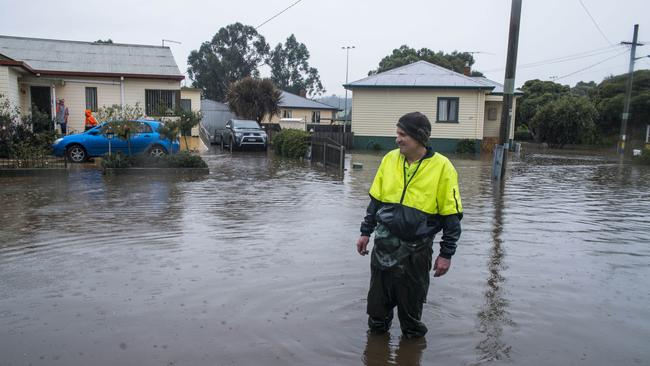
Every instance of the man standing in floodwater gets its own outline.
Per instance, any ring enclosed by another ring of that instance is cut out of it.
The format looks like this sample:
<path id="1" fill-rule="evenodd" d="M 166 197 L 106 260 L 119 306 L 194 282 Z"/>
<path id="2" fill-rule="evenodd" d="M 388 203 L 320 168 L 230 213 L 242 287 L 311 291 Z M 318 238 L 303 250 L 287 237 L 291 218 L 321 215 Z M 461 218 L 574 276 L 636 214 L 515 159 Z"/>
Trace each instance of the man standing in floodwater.
<path id="1" fill-rule="evenodd" d="M 427 328 L 421 321 L 423 304 L 426 300 L 429 284 L 429 272 L 432 268 L 433 242 L 435 236 L 441 229 L 443 233 L 440 245 L 440 252 L 433 265 L 434 277 L 442 276 L 448 271 L 461 233 L 462 205 L 459 190 L 456 170 L 448 159 L 428 146 L 432 126 L 425 114 L 413 112 L 404 115 L 398 120 L 396 142 L 399 148 L 391 151 L 384 156 L 370 189 L 370 200 L 364 220 L 361 225 L 361 234 L 356 244 L 359 255 L 366 255 L 370 235 L 375 232 L 374 244 L 371 255 L 371 275 L 367 306 L 368 324 L 371 333 L 384 333 L 390 329 L 393 317 L 393 310 L 396 305 L 402 333 L 407 338 L 423 337 L 427 332 Z"/>

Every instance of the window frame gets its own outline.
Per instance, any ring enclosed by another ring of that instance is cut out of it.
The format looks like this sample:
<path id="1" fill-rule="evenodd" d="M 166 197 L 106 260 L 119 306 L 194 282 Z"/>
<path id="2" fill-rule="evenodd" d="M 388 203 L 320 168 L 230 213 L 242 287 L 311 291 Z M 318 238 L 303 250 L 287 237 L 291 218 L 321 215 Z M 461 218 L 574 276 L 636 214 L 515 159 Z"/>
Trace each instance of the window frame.
<path id="1" fill-rule="evenodd" d="M 319 123 L 320 125 L 321 117 L 321 111 L 319 110 L 312 110 L 312 115 L 311 117 L 312 123 Z"/>
<path id="2" fill-rule="evenodd" d="M 436 123 L 459 123 L 459 97 L 437 97 L 436 110 Z M 455 120 L 446 119 L 444 120 L 440 118 L 441 110 L 440 106 L 441 102 L 447 102 L 447 119 L 449 116 L 449 109 L 450 111 L 449 105 L 451 101 L 455 101 Z"/>
<path id="3" fill-rule="evenodd" d="M 292 115 L 292 110 L 288 109 L 283 109 L 282 112 L 282 118 L 293 118 Z"/>
<path id="4" fill-rule="evenodd" d="M 90 87 L 86 86 L 85 89 L 85 106 L 87 110 L 91 110 L 93 112 L 97 112 L 98 110 L 98 92 L 97 87 Z M 89 102 L 89 91 L 91 91 L 91 99 Z"/>
<path id="5" fill-rule="evenodd" d="M 495 106 L 491 107 L 488 107 L 487 120 L 490 121 L 497 121 L 498 119 L 498 108 Z M 490 118 L 491 116 L 491 112 L 492 110 L 494 114 L 494 118 Z"/>
<path id="6" fill-rule="evenodd" d="M 188 98 L 182 98 L 180 99 L 180 103 L 179 105 L 181 109 L 182 110 L 186 112 L 191 112 L 192 110 L 192 100 Z M 187 104 L 188 109 L 184 107 L 184 104 Z"/>

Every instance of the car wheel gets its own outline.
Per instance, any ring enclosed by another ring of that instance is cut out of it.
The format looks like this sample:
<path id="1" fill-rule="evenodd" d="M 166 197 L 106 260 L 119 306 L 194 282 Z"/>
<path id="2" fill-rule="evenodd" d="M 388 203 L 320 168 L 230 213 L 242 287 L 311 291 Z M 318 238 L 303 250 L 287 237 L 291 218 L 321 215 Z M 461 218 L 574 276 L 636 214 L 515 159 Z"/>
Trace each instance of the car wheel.
<path id="1" fill-rule="evenodd" d="M 147 154 L 148 155 L 152 157 L 158 158 L 163 156 L 167 154 L 167 152 L 162 146 L 158 145 L 153 145 L 148 149 Z"/>
<path id="2" fill-rule="evenodd" d="M 83 146 L 76 144 L 69 146 L 66 150 L 66 154 L 69 160 L 75 163 L 80 163 L 84 162 L 87 158 L 87 153 Z"/>

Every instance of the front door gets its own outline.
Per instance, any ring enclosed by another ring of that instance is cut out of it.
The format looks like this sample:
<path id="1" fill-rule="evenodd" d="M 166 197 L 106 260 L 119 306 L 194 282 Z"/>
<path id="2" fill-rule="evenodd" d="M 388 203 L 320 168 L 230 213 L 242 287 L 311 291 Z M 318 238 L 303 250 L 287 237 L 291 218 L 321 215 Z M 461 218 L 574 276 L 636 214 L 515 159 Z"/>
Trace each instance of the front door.
<path id="1" fill-rule="evenodd" d="M 39 112 L 47 114 L 50 119 L 52 119 L 51 100 L 51 90 L 49 86 L 30 86 L 31 102 L 31 107 L 37 109 Z"/>

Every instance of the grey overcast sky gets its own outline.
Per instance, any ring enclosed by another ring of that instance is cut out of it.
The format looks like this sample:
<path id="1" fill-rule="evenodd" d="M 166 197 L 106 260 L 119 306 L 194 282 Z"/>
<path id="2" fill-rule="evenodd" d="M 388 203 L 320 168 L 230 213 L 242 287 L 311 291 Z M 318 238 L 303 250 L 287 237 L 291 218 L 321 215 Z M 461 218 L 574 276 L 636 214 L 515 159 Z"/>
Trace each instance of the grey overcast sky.
<path id="1" fill-rule="evenodd" d="M 349 81 L 364 78 L 369 70 L 376 68 L 381 59 L 403 44 L 418 49 L 424 47 L 437 51 L 477 51 L 474 69 L 484 72 L 488 78 L 503 83 L 511 0 L 437 0 L 417 1 L 304 0 L 258 29 L 272 47 L 293 33 L 299 41 L 305 43 L 311 53 L 310 64 L 318 69 L 327 94 L 344 95 L 346 55 L 340 46 L 355 45 L 355 49 L 350 51 Z M 87 41 L 111 38 L 115 43 L 149 44 L 160 45 L 163 38 L 183 42 L 169 45 L 182 72 L 186 72 L 187 56 L 203 42 L 211 39 L 219 28 L 238 21 L 255 27 L 296 1 L 292 0 L 179 1 L 119 0 L 106 1 L 80 0 L 37 1 L 33 0 L 16 1 L 0 0 L 0 35 Z M 639 24 L 639 41 L 647 41 L 648 46 L 637 48 L 637 56 L 650 55 L 650 0 L 576 0 L 523 0 L 516 85 L 520 86 L 528 79 L 556 80 L 564 84 L 573 85 L 578 81 L 600 81 L 608 75 L 628 72 L 629 48 L 618 44 L 622 41 L 631 41 L 634 23 Z M 650 69 L 650 57 L 636 62 L 636 69 Z M 577 56 L 566 62 L 565 56 Z"/>

